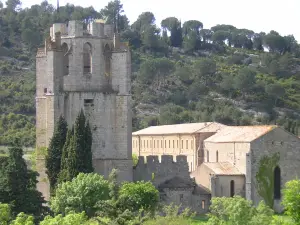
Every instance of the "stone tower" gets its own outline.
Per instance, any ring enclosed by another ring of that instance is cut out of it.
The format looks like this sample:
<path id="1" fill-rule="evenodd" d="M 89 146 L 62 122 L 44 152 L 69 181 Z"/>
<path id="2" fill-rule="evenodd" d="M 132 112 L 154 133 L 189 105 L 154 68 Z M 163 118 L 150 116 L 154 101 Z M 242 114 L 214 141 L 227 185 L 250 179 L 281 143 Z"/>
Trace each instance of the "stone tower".
<path id="1" fill-rule="evenodd" d="M 67 24 L 54 24 L 50 29 L 50 36 L 45 42 L 45 47 L 38 49 L 36 60 L 36 127 L 37 169 L 40 174 L 38 188 L 44 195 L 49 200 L 49 186 L 45 169 L 45 151 L 53 134 L 54 126 L 60 115 L 64 116 L 70 127 L 73 123 L 82 108 L 88 120 L 93 134 L 92 150 L 93 154 L 93 163 L 95 171 L 107 177 L 113 168 L 119 169 L 119 180 L 132 181 L 132 151 L 131 140 L 132 126 L 130 101 L 131 97 L 131 55 L 127 44 L 120 42 L 119 34 L 113 34 L 113 26 L 105 24 L 101 21 L 94 21 L 88 25 L 86 31 L 81 21 L 71 21 Z"/>

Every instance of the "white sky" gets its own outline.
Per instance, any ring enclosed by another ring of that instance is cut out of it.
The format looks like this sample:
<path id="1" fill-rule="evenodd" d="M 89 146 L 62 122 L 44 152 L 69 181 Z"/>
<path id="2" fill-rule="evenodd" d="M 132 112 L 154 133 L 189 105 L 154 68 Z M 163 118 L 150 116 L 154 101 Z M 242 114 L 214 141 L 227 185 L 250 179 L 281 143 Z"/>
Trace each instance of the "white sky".
<path id="1" fill-rule="evenodd" d="M 204 28 L 209 28 L 217 24 L 229 24 L 241 28 L 246 28 L 258 32 L 263 31 L 267 33 L 271 30 L 275 30 L 283 35 L 293 34 L 300 43 L 300 30 L 298 26 L 300 21 L 300 0 L 214 0 L 186 0 L 182 1 L 166 0 L 120 0 L 123 4 L 125 12 L 131 23 L 134 22 L 141 13 L 147 11 L 153 12 L 156 18 L 156 23 L 159 25 L 162 19 L 172 16 L 176 17 L 183 22 L 187 20 L 199 20 L 204 24 Z M 106 6 L 109 1 L 105 0 L 60 0 L 60 6 L 64 5 L 68 3 L 85 7 L 89 6 L 93 6 L 95 10 L 99 10 Z M 34 4 L 40 4 L 40 0 L 22 0 L 22 7 L 28 7 Z M 56 5 L 56 0 L 48 0 L 49 3 Z"/>

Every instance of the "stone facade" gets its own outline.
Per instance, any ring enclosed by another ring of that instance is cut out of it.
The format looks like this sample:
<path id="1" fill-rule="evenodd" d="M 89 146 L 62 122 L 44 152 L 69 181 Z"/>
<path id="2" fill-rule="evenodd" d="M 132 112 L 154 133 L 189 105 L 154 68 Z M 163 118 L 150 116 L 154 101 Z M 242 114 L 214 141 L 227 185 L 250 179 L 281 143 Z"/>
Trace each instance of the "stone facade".
<path id="1" fill-rule="evenodd" d="M 119 179 L 128 181 L 132 180 L 132 159 L 131 134 L 132 126 L 130 101 L 131 97 L 131 54 L 126 44 L 120 42 L 118 34 L 114 35 L 112 25 L 105 25 L 100 21 L 95 21 L 90 24 L 87 31 L 83 29 L 83 24 L 78 21 L 71 21 L 67 24 L 54 24 L 50 29 L 50 36 L 45 42 L 45 47 L 38 50 L 36 58 L 36 136 L 37 158 L 37 168 L 40 175 L 38 188 L 48 200 L 49 189 L 44 167 L 44 155 L 40 149 L 47 147 L 53 134 L 54 126 L 60 115 L 64 116 L 71 127 L 82 108 L 90 124 L 93 136 L 92 150 L 94 167 L 96 172 L 107 176 L 112 168 L 117 168 L 121 171 Z"/>
<path id="2" fill-rule="evenodd" d="M 257 182 L 256 175 L 259 169 L 259 163 L 262 157 L 279 153 L 280 158 L 274 174 L 269 175 L 280 181 L 275 182 L 274 191 L 274 207 L 275 211 L 280 212 L 283 210 L 281 204 L 281 190 L 287 181 L 298 178 L 300 173 L 300 139 L 292 134 L 277 126 L 222 126 L 214 131 L 206 132 L 207 128 L 197 129 L 199 125 L 191 124 L 180 124 L 173 125 L 151 127 L 133 133 L 133 152 L 138 155 L 155 158 L 155 166 L 150 165 L 142 167 L 138 166 L 141 174 L 139 178 L 149 176 L 149 171 L 155 171 L 155 167 L 160 174 L 159 182 L 153 181 L 155 183 L 159 183 L 163 184 L 164 180 L 179 176 L 179 178 L 188 181 L 189 176 L 195 180 L 196 187 L 206 191 L 212 197 L 231 197 L 235 195 L 239 195 L 253 201 L 256 206 L 263 199 L 257 192 Z M 195 211 L 200 212 L 201 206 L 200 202 L 205 201 L 203 193 L 201 196 L 202 200 L 199 200 L 193 187 L 183 186 L 177 187 L 174 183 L 173 187 L 163 188 L 167 201 L 181 202 L 185 205 L 189 204 Z M 171 164 L 166 163 L 179 156 L 187 158 L 187 163 L 179 168 L 170 166 Z M 183 171 L 180 168 L 189 166 L 189 175 L 177 171 Z M 189 165 L 192 163 L 197 163 L 195 168 Z M 165 158 L 167 153 L 171 155 L 169 159 Z M 168 176 L 163 172 L 168 168 Z M 158 156 L 151 156 L 158 152 Z M 195 202 L 189 200 L 191 196 Z M 161 158 L 161 164 L 158 162 Z M 197 157 L 198 161 L 194 161 Z"/>
<path id="3" fill-rule="evenodd" d="M 187 208 L 187 207 L 200 214 L 208 212 L 210 199 L 210 194 L 207 190 L 196 185 L 194 179 L 190 178 L 188 164 L 187 160 L 187 156 L 182 155 L 176 156 L 176 161 L 173 161 L 173 155 L 164 155 L 160 157 L 160 161 L 158 156 L 148 156 L 146 157 L 140 156 L 138 162 L 133 171 L 133 175 L 134 181 L 138 181 L 142 180 L 146 181 L 150 181 L 157 187 L 160 192 L 160 197 L 161 201 L 165 204 L 173 203 L 177 205 L 181 205 L 182 209 Z"/>

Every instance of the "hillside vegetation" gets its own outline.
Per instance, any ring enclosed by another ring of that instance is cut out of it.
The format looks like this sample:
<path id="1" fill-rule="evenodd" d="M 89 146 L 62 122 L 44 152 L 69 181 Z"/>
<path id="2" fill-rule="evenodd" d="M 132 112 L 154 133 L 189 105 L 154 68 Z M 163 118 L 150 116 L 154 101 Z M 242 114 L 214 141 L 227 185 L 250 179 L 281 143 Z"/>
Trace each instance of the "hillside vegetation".
<path id="1" fill-rule="evenodd" d="M 111 2 L 103 9 L 97 12 L 93 7 L 85 8 L 68 4 L 59 8 L 59 12 L 46 1 L 22 10 L 20 0 L 8 0 L 5 4 L 0 1 L 0 110 L 1 114 L 0 123 L 0 145 L 7 145 L 17 136 L 25 146 L 35 146 L 35 56 L 37 48 L 43 45 L 43 39 L 47 36 L 52 23 L 74 20 L 82 20 L 85 25 L 96 18 L 103 18 L 109 23 L 117 22 L 119 31 L 123 40 L 129 42 L 132 50 L 132 60 L 133 126 L 134 130 L 140 129 L 152 125 L 190 122 L 215 121 L 230 125 L 271 124 L 278 124 L 294 134 L 298 134 L 300 118 L 300 46 L 292 35 L 282 36 L 276 31 L 256 33 L 250 30 L 237 28 L 231 25 L 217 25 L 209 29 L 205 28 L 201 21 L 191 20 L 182 24 L 176 17 L 165 18 L 158 27 L 152 12 L 142 12 L 136 21 L 129 22 L 119 0 Z"/>

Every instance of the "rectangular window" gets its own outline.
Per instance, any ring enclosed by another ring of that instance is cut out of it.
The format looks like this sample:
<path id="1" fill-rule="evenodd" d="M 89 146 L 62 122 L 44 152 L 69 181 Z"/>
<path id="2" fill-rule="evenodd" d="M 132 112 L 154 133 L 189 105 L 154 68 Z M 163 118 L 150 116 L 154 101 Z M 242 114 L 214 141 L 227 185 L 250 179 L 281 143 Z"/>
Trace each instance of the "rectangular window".
<path id="1" fill-rule="evenodd" d="M 145 140 L 143 141 L 144 143 L 143 142 L 144 149 L 146 147 L 145 142 Z"/>
<path id="2" fill-rule="evenodd" d="M 163 147 L 167 148 L 167 143 L 165 139 L 165 146 Z"/>
<path id="3" fill-rule="evenodd" d="M 180 194 L 180 201 L 184 200 L 183 199 L 183 194 Z"/>
<path id="4" fill-rule="evenodd" d="M 205 200 L 202 200 L 202 209 L 205 209 Z"/>
<path id="5" fill-rule="evenodd" d="M 84 106 L 94 106 L 93 102 L 95 101 L 92 99 L 84 99 Z"/>
<path id="6" fill-rule="evenodd" d="M 188 140 L 186 140 L 186 149 L 188 149 Z"/>
<path id="7" fill-rule="evenodd" d="M 157 140 L 157 148 L 159 148 L 159 140 Z"/>
<path id="8" fill-rule="evenodd" d="M 153 142 L 153 146 L 155 149 L 155 139 Z"/>
<path id="9" fill-rule="evenodd" d="M 181 146 L 182 144 L 181 149 L 183 149 L 183 139 L 181 144 Z"/>
<path id="10" fill-rule="evenodd" d="M 44 88 L 44 93 L 47 93 L 47 88 Z"/>
<path id="11" fill-rule="evenodd" d="M 175 148 L 175 141 L 173 139 L 173 148 Z"/>
<path id="12" fill-rule="evenodd" d="M 170 139 L 169 142 L 169 149 L 171 147 L 170 144 Z"/>
<path id="13" fill-rule="evenodd" d="M 150 148 L 152 148 L 152 140 L 150 140 Z"/>

